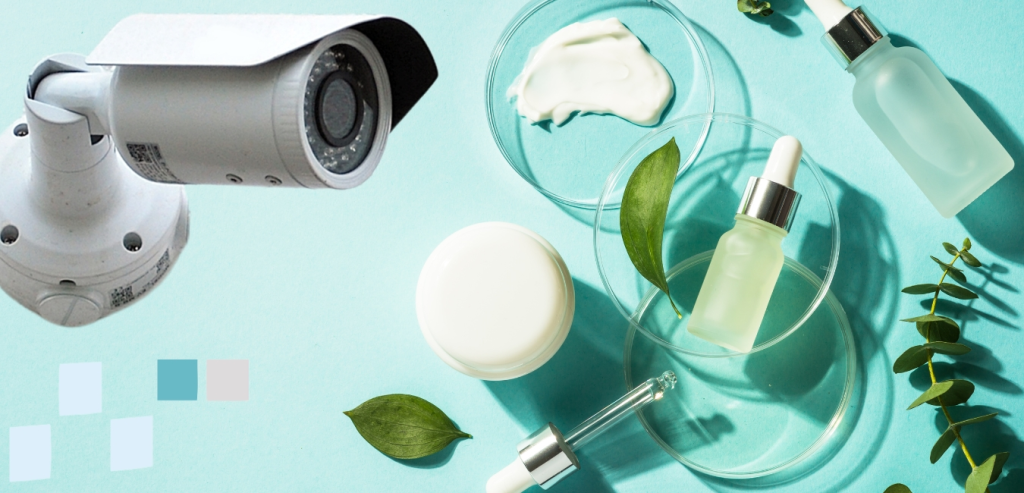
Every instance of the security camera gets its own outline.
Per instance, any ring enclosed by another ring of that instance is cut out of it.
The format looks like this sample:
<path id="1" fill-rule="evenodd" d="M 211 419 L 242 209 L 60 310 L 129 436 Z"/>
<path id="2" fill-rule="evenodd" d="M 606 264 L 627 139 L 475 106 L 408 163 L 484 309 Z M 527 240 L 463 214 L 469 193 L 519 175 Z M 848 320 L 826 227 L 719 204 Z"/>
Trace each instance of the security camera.
<path id="1" fill-rule="evenodd" d="M 396 18 L 368 16 L 186 15 L 136 15 L 119 22 L 88 57 L 58 54 L 41 62 L 29 76 L 24 116 L 0 136 L 0 285 L 12 298 L 50 322 L 71 327 L 89 324 L 137 301 L 161 282 L 176 260 L 188 239 L 188 209 L 183 184 L 212 184 L 347 189 L 367 181 L 381 159 L 389 133 L 437 79 L 437 69 L 426 43 L 412 27 Z"/>

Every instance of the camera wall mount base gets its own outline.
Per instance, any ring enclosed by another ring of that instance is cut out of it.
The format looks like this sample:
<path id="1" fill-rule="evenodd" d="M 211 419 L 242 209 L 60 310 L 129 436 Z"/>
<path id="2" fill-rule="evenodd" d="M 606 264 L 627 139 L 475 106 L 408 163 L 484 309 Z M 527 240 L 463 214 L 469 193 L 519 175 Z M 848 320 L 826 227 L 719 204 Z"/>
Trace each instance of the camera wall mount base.
<path id="1" fill-rule="evenodd" d="M 26 104 L 26 119 L 20 120 L 0 134 L 0 287 L 22 305 L 53 323 L 73 328 L 92 323 L 134 302 L 157 285 L 175 262 L 188 239 L 188 208 L 183 186 L 149 182 L 130 170 L 113 148 L 108 137 L 91 138 L 85 117 L 56 108 Z M 33 139 L 41 146 L 59 142 L 67 162 L 49 155 L 51 165 L 42 162 Z"/>

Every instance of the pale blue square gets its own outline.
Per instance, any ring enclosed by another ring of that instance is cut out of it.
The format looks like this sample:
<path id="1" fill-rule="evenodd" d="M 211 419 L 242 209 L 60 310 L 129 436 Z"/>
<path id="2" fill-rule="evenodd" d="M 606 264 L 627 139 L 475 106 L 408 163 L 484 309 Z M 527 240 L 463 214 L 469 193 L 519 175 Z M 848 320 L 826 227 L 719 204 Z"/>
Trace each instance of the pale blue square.
<path id="1" fill-rule="evenodd" d="M 111 420 L 110 452 L 111 456 L 110 463 L 111 471 L 122 471 L 153 467 L 153 416 L 140 417 L 117 419 Z"/>
<path id="2" fill-rule="evenodd" d="M 49 479 L 51 474 L 51 430 L 49 425 L 14 427 L 10 428 L 9 441 L 9 482 L 16 482 Z"/>
<path id="3" fill-rule="evenodd" d="M 59 416 L 83 415 L 100 413 L 102 409 L 102 366 L 100 362 L 89 363 L 61 364 L 59 368 Z"/>

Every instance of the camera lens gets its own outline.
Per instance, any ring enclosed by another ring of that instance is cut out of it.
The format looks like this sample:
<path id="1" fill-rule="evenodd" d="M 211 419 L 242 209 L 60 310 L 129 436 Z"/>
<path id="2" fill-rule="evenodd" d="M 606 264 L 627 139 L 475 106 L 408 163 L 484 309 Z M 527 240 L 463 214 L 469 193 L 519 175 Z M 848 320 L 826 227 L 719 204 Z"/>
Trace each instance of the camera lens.
<path id="1" fill-rule="evenodd" d="M 305 112 L 307 139 L 314 154 L 325 169 L 336 174 L 347 174 L 359 167 L 371 150 L 378 123 L 379 111 L 376 81 L 371 67 L 365 56 L 355 47 L 342 44 L 333 46 L 320 55 L 313 66 L 307 84 L 305 103 Z"/>

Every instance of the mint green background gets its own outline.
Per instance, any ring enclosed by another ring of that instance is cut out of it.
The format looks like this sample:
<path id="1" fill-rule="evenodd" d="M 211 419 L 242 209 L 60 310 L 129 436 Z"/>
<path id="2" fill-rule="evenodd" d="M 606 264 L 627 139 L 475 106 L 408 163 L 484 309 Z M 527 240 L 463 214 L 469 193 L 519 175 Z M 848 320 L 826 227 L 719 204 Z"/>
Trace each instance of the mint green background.
<path id="1" fill-rule="evenodd" d="M 164 284 L 131 309 L 84 329 L 63 329 L 48 324 L 3 296 L 0 306 L 0 491 L 481 491 L 487 478 L 514 457 L 514 443 L 547 419 L 569 428 L 625 390 L 621 375 L 622 321 L 602 291 L 593 256 L 590 225 L 554 205 L 523 182 L 502 159 L 488 132 L 483 102 L 485 68 L 498 35 L 525 2 L 449 0 L 305 1 L 254 0 L 249 2 L 124 0 L 98 2 L 6 1 L 0 20 L 5 55 L 0 73 L 0 121 L 19 117 L 26 73 L 44 56 L 63 51 L 87 53 L 120 18 L 139 12 L 383 13 L 401 17 L 418 28 L 432 48 L 441 74 L 436 84 L 398 128 L 373 179 L 351 191 L 275 190 L 201 186 L 188 188 L 192 215 L 191 242 Z M 867 396 L 849 441 L 829 464 L 799 481 L 771 491 L 879 491 L 902 480 L 916 491 L 954 491 L 968 474 L 958 452 L 930 466 L 927 454 L 937 434 L 932 410 L 902 411 L 923 387 L 921 376 L 890 375 L 892 360 L 918 339 L 913 330 L 895 321 L 921 311 L 915 299 L 895 294 L 900 285 L 934 281 L 938 272 L 926 255 L 943 255 L 939 242 L 973 236 L 978 257 L 994 266 L 987 280 L 973 276 L 987 294 L 963 313 L 966 341 L 976 349 L 956 365 L 942 367 L 979 383 L 972 402 L 1005 415 L 966 432 L 977 456 L 1005 447 L 1014 453 L 995 492 L 1018 491 L 1024 480 L 1021 307 L 1024 276 L 1024 112 L 1024 70 L 1018 46 L 1024 10 L 1013 0 L 917 2 L 873 0 L 869 6 L 903 44 L 916 43 L 933 58 L 1017 160 L 1019 168 L 955 219 L 941 219 L 855 113 L 850 100 L 853 78 L 839 69 L 818 42 L 822 28 L 799 1 L 776 0 L 780 16 L 764 23 L 736 13 L 732 1 L 674 0 L 701 28 L 715 60 L 719 110 L 747 114 L 797 136 L 831 174 L 844 230 L 841 265 L 833 288 L 851 316 L 866 371 Z M 510 221 L 536 230 L 560 250 L 575 278 L 578 316 L 565 346 L 550 364 L 528 378 L 488 385 L 450 370 L 432 353 L 419 332 L 414 306 L 416 276 L 431 250 L 450 233 L 475 222 Z M 557 488 L 564 492 L 732 491 L 753 487 L 700 477 L 668 459 L 632 420 L 584 455 L 585 469 Z M 365 444 L 342 413 L 372 396 L 397 392 L 416 394 L 437 404 L 474 437 L 435 457 L 405 465 L 382 456 Z M 199 395 L 205 396 L 205 359 L 250 359 L 249 402 L 157 402 L 156 359 L 199 359 Z M 52 479 L 29 483 L 6 483 L 8 427 L 50 423 L 53 437 Z M 56 377 L 59 363 L 103 361 L 103 414 L 59 418 Z M 109 419 L 154 415 L 154 468 L 114 473 L 109 470 Z M 991 448 L 981 443 L 981 434 L 995 438 Z"/>

